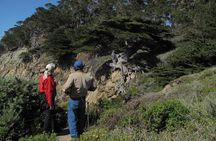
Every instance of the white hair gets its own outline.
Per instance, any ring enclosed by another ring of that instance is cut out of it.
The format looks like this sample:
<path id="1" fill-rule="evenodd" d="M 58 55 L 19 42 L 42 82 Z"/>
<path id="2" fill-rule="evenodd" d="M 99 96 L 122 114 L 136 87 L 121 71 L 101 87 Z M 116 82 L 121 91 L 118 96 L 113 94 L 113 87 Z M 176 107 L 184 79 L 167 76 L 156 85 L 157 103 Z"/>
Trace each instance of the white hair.
<path id="1" fill-rule="evenodd" d="M 44 77 L 43 75 L 44 80 L 47 79 L 48 75 L 51 75 L 56 67 L 57 66 L 53 63 L 48 64 L 46 65 L 46 69 L 44 73 Z"/>

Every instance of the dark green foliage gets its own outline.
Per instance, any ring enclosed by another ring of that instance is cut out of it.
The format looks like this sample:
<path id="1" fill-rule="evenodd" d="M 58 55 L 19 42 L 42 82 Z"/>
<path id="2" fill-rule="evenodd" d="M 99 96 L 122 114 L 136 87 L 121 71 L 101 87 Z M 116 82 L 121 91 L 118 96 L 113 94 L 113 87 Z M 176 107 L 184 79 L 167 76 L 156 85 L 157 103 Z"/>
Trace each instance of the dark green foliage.
<path id="1" fill-rule="evenodd" d="M 171 81 L 181 76 L 198 72 L 204 69 L 204 68 L 212 66 L 216 64 L 216 42 L 213 40 L 206 40 L 205 42 L 195 40 L 197 41 L 194 41 L 179 43 L 178 47 L 167 59 L 167 63 L 162 65 L 160 65 L 151 69 L 152 73 L 151 73 L 150 77 L 155 80 L 158 86 L 164 86 L 170 82 Z"/>
<path id="2" fill-rule="evenodd" d="M 166 29 L 160 26 L 160 22 L 154 22 L 137 18 L 125 18 L 117 17 L 112 19 L 106 20 L 94 25 L 91 24 L 87 25 L 80 26 L 79 29 L 67 30 L 67 36 L 72 41 L 72 45 L 75 50 L 72 52 L 76 53 L 88 51 L 88 52 L 92 52 L 100 56 L 106 55 L 110 55 L 113 50 L 116 52 L 125 52 L 130 59 L 129 61 L 133 63 L 137 64 L 141 66 L 145 66 L 146 61 L 148 65 L 153 66 L 160 61 L 156 57 L 156 55 L 165 52 L 174 48 L 174 45 L 169 41 L 163 39 L 164 34 L 168 32 Z"/>
<path id="3" fill-rule="evenodd" d="M 104 127 L 110 129 L 120 128 L 131 127 L 138 127 L 140 123 L 141 125 L 143 120 L 142 117 L 142 113 L 140 109 L 140 106 L 138 101 L 133 101 L 132 99 L 128 100 L 128 94 L 125 95 L 120 97 L 120 96 L 115 99 L 109 100 L 103 100 L 100 105 L 102 105 L 98 108 L 102 108 L 97 121 L 97 125 L 101 126 L 99 127 Z M 134 96 L 133 99 L 135 99 Z"/>
<path id="4" fill-rule="evenodd" d="M 139 92 L 140 90 L 142 91 L 138 93 L 142 93 L 142 94 L 146 92 L 157 92 L 163 89 L 163 87 L 164 83 L 168 83 L 166 82 L 162 82 L 157 80 L 159 79 L 155 76 L 153 75 L 147 75 L 139 74 L 139 78 L 141 78 L 135 83 Z"/>
<path id="5" fill-rule="evenodd" d="M 205 42 L 199 41 L 182 43 L 178 49 L 168 58 L 168 63 L 172 65 L 174 67 L 180 66 L 188 68 L 189 67 L 194 67 L 192 68 L 199 67 L 206 67 L 210 66 L 215 65 L 216 59 L 216 42 L 211 40 L 209 40 Z"/>
<path id="6" fill-rule="evenodd" d="M 111 114 L 115 114 L 118 109 L 122 107 L 124 102 L 123 97 L 120 96 L 112 100 L 107 99 L 103 99 L 101 100 L 96 104 L 88 105 L 87 109 L 87 113 L 89 118 L 88 124 L 92 125 L 96 123 L 97 121 L 100 124 L 107 125 L 107 120 L 110 120 L 113 115 Z M 114 126 L 112 125 L 116 123 L 113 123 L 109 125 L 109 127 Z M 115 122 L 114 120 L 113 122 Z"/>
<path id="7" fill-rule="evenodd" d="M 169 100 L 171 101 L 166 101 L 161 103 L 159 102 L 152 104 L 148 107 L 144 106 L 143 107 L 144 103 L 136 101 L 131 101 L 126 103 L 122 106 L 115 107 L 115 106 L 104 110 L 100 115 L 97 125 L 100 127 L 105 127 L 109 129 L 122 128 L 128 127 L 133 128 L 144 128 L 150 131 L 160 132 L 161 131 L 165 130 L 169 131 L 173 131 L 185 126 L 189 120 L 190 118 L 190 114 L 189 109 L 186 108 L 182 103 L 177 100 Z"/>
<path id="8" fill-rule="evenodd" d="M 8 49 L 11 50 L 16 49 L 16 48 L 24 46 L 29 44 L 29 38 L 28 34 L 30 33 L 26 32 L 25 31 L 22 26 L 18 26 L 10 29 L 6 32 L 5 31 L 5 36 L 3 37 L 1 41 L 5 44 Z"/>
<path id="9" fill-rule="evenodd" d="M 108 109 L 117 108 L 121 107 L 123 104 L 123 97 L 121 96 L 118 97 L 112 100 L 106 99 L 102 99 L 104 100 L 99 101 L 99 105 L 101 106 L 98 106 L 104 110 Z"/>
<path id="10" fill-rule="evenodd" d="M 199 38 L 205 40 L 208 38 L 214 38 L 215 34 L 215 12 L 214 8 L 216 4 L 214 0 L 204 1 L 205 0 L 189 1 L 178 1 L 176 0 L 172 1 L 162 0 L 148 1 L 142 0 L 136 1 L 108 0 L 90 1 L 92 0 L 84 1 L 80 1 L 76 0 L 72 1 L 66 0 L 61 0 L 57 6 L 50 4 L 46 4 L 45 7 L 41 7 L 37 8 L 35 13 L 32 16 L 21 22 L 17 22 L 17 26 L 8 30 L 2 40 L 4 42 L 5 46 L 11 49 L 31 45 L 31 39 L 35 37 L 39 38 L 43 36 L 43 38 L 48 38 L 49 42 L 52 38 L 51 35 L 60 37 L 55 33 L 62 29 L 69 30 L 77 30 L 73 36 L 67 36 L 67 38 L 62 38 L 58 39 L 66 43 L 68 38 L 73 45 L 76 40 L 71 39 L 77 35 L 81 37 L 85 44 L 78 44 L 81 46 L 72 46 L 79 50 L 77 52 L 84 50 L 85 47 L 92 51 L 98 45 L 102 45 L 101 52 L 106 48 L 113 49 L 113 47 L 118 50 L 124 47 L 124 41 L 129 39 L 134 40 L 134 37 L 139 38 L 138 44 L 137 48 L 141 47 L 140 44 L 147 42 L 155 42 L 151 40 L 146 41 L 146 38 L 140 34 L 129 35 L 132 33 L 146 33 L 152 38 L 162 37 L 157 33 L 161 33 L 161 29 L 157 28 L 153 21 L 161 21 L 157 23 L 163 25 L 163 21 L 169 18 L 169 19 L 174 22 L 176 33 L 186 34 L 189 39 Z M 83 25 L 88 26 L 89 29 L 93 28 L 94 32 L 86 32 L 86 36 L 80 36 L 79 31 L 86 30 L 82 28 Z M 118 29 L 111 32 L 108 28 L 109 26 Z M 115 34 L 118 30 L 126 31 L 115 36 Z M 70 52 L 71 45 L 67 43 L 67 50 Z M 87 37 L 92 35 L 91 33 L 96 34 L 95 38 Z M 100 28 L 101 22 L 106 28 Z M 127 17 L 125 20 L 115 20 L 118 19 L 123 19 Z M 143 21 L 150 21 L 147 23 L 143 23 Z M 97 42 L 93 40 L 98 37 Z M 117 37 L 117 41 L 112 39 Z M 91 43 L 84 41 L 90 41 L 93 39 Z M 99 28 L 99 32 L 95 30 Z M 124 36 L 128 38 L 121 38 Z M 64 34 L 60 34 L 64 37 Z M 137 46 L 136 44 L 131 46 Z"/>
<path id="11" fill-rule="evenodd" d="M 181 127 L 185 125 L 189 119 L 189 110 L 182 104 L 179 101 L 175 100 L 170 100 L 172 101 L 167 101 L 163 103 L 160 103 L 158 102 L 154 104 L 150 107 L 145 110 L 147 111 L 144 111 L 144 117 L 146 121 L 147 126 L 149 130 L 158 132 L 162 131 L 166 129 L 171 131 Z"/>
<path id="12" fill-rule="evenodd" d="M 41 117 L 42 109 L 44 101 L 43 99 L 43 95 L 39 95 L 38 89 L 36 84 L 33 82 L 28 81 L 24 81 L 19 79 L 6 80 L 0 79 L 0 115 L 1 113 L 0 122 L 0 140 L 17 140 L 19 137 L 24 135 L 28 133 L 34 133 L 41 129 L 42 118 Z"/>
<path id="13" fill-rule="evenodd" d="M 0 55 L 5 52 L 5 49 L 1 41 L 0 42 Z"/>
<path id="14" fill-rule="evenodd" d="M 194 37 L 194 35 L 203 40 L 204 41 L 207 39 L 215 39 L 216 33 L 216 25 L 215 27 L 216 22 L 216 18 L 215 16 L 216 12 L 215 8 L 216 6 L 216 2 L 213 0 L 207 0 L 209 1 L 203 0 L 199 0 L 194 3 L 194 5 L 195 5 L 193 10 L 190 10 L 190 14 L 192 15 L 193 26 L 194 30 L 190 30 L 191 34 L 190 33 L 192 40 Z"/>
<path id="15" fill-rule="evenodd" d="M 167 58 L 167 64 L 156 67 L 152 69 L 152 73 L 150 76 L 157 82 L 159 86 L 164 86 L 170 82 L 171 81 L 181 76 L 198 72 L 209 66 L 215 65 L 216 59 L 216 42 L 211 40 L 205 42 L 201 42 L 195 41 L 197 42 L 189 42 L 181 43 L 174 53 Z"/>
<path id="16" fill-rule="evenodd" d="M 60 29 L 55 31 L 54 32 L 49 34 L 46 41 L 45 42 L 43 48 L 44 51 L 48 53 L 48 54 L 53 56 L 54 58 L 58 59 L 58 60 L 64 56 L 69 54 L 72 53 L 73 49 L 71 46 L 71 42 L 67 37 L 64 32 L 64 29 Z"/>
<path id="17" fill-rule="evenodd" d="M 52 55 L 58 59 L 66 55 L 73 53 L 78 53 L 84 51 L 92 52 L 93 51 L 100 55 L 109 54 L 111 50 L 122 51 L 127 51 L 130 47 L 129 54 L 132 54 L 140 48 L 146 51 L 149 49 L 159 53 L 155 50 L 163 40 L 160 34 L 167 31 L 158 25 L 161 24 L 159 19 L 154 22 L 142 18 L 141 13 L 143 7 L 142 2 L 128 2 L 119 0 L 117 1 L 107 1 L 109 0 L 94 2 L 96 1 L 74 1 L 62 0 L 57 7 L 51 4 L 46 4 L 45 8 L 41 7 L 37 8 L 35 13 L 24 21 L 23 22 L 19 22 L 17 27 L 10 29 L 2 40 L 5 44 L 6 47 L 15 48 L 31 45 L 31 38 L 46 38 L 45 44 L 42 45 L 42 50 Z M 167 45 L 169 50 L 171 45 Z"/>
<path id="18" fill-rule="evenodd" d="M 32 58 L 31 57 L 31 53 L 29 52 L 22 52 L 19 56 L 19 57 L 22 61 L 22 62 L 26 63 L 30 62 Z"/>
<path id="19" fill-rule="evenodd" d="M 197 67 L 199 68 L 194 67 L 189 68 L 179 67 L 173 67 L 169 65 L 165 65 L 163 66 L 159 66 L 152 69 L 152 74 L 149 76 L 154 79 L 155 83 L 155 85 L 159 87 L 163 87 L 171 81 L 178 78 L 178 77 L 189 74 L 195 73 L 200 71 L 204 68 Z"/>

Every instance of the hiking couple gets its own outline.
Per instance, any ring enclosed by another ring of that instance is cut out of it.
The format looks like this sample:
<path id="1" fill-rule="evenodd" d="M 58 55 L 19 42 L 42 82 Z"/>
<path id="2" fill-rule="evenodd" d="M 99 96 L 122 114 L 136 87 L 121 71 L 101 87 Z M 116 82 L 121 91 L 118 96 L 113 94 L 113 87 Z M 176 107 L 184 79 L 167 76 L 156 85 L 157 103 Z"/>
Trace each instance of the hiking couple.
<path id="1" fill-rule="evenodd" d="M 75 71 L 70 74 L 66 82 L 63 86 L 62 89 L 64 93 L 64 95 L 62 98 L 64 101 L 68 95 L 70 98 L 68 104 L 68 109 L 67 116 L 70 135 L 73 138 L 79 138 L 80 134 L 83 132 L 85 124 L 85 98 L 87 94 L 88 90 L 93 91 L 96 89 L 96 84 L 93 78 L 88 74 L 83 72 L 84 65 L 82 61 L 78 59 L 72 66 L 72 67 Z M 44 128 L 45 132 L 49 132 L 54 131 L 54 110 L 55 106 L 56 86 L 56 82 L 54 79 L 53 73 L 55 69 L 55 64 L 52 64 L 52 63 L 47 65 L 45 71 L 40 77 L 40 92 L 45 93 L 45 95 L 47 103 L 47 107 L 45 111 Z"/>

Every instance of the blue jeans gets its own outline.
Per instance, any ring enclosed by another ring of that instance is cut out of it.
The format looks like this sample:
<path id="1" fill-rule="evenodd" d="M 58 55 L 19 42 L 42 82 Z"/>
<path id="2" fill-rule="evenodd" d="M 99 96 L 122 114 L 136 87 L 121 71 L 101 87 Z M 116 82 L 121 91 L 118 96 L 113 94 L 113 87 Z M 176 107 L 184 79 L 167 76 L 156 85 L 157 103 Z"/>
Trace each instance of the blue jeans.
<path id="1" fill-rule="evenodd" d="M 75 138 L 79 138 L 80 134 L 84 131 L 85 121 L 85 98 L 84 98 L 80 100 L 74 100 L 70 99 L 68 105 L 68 121 L 69 129 L 71 137 Z"/>

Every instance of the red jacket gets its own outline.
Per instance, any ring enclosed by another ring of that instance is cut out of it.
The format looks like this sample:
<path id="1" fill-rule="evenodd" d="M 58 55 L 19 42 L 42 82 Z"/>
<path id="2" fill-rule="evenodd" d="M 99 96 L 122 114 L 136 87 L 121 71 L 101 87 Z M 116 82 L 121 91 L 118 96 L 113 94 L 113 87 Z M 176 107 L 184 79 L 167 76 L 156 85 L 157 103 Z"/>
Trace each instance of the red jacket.
<path id="1" fill-rule="evenodd" d="M 42 73 L 39 78 L 39 87 L 40 93 L 44 93 L 45 92 L 44 85 L 44 81 Z"/>
<path id="2" fill-rule="evenodd" d="M 54 99 L 56 92 L 56 83 L 52 75 L 48 75 L 47 79 L 44 80 L 44 88 L 47 102 L 49 106 L 53 106 L 54 104 Z"/>

